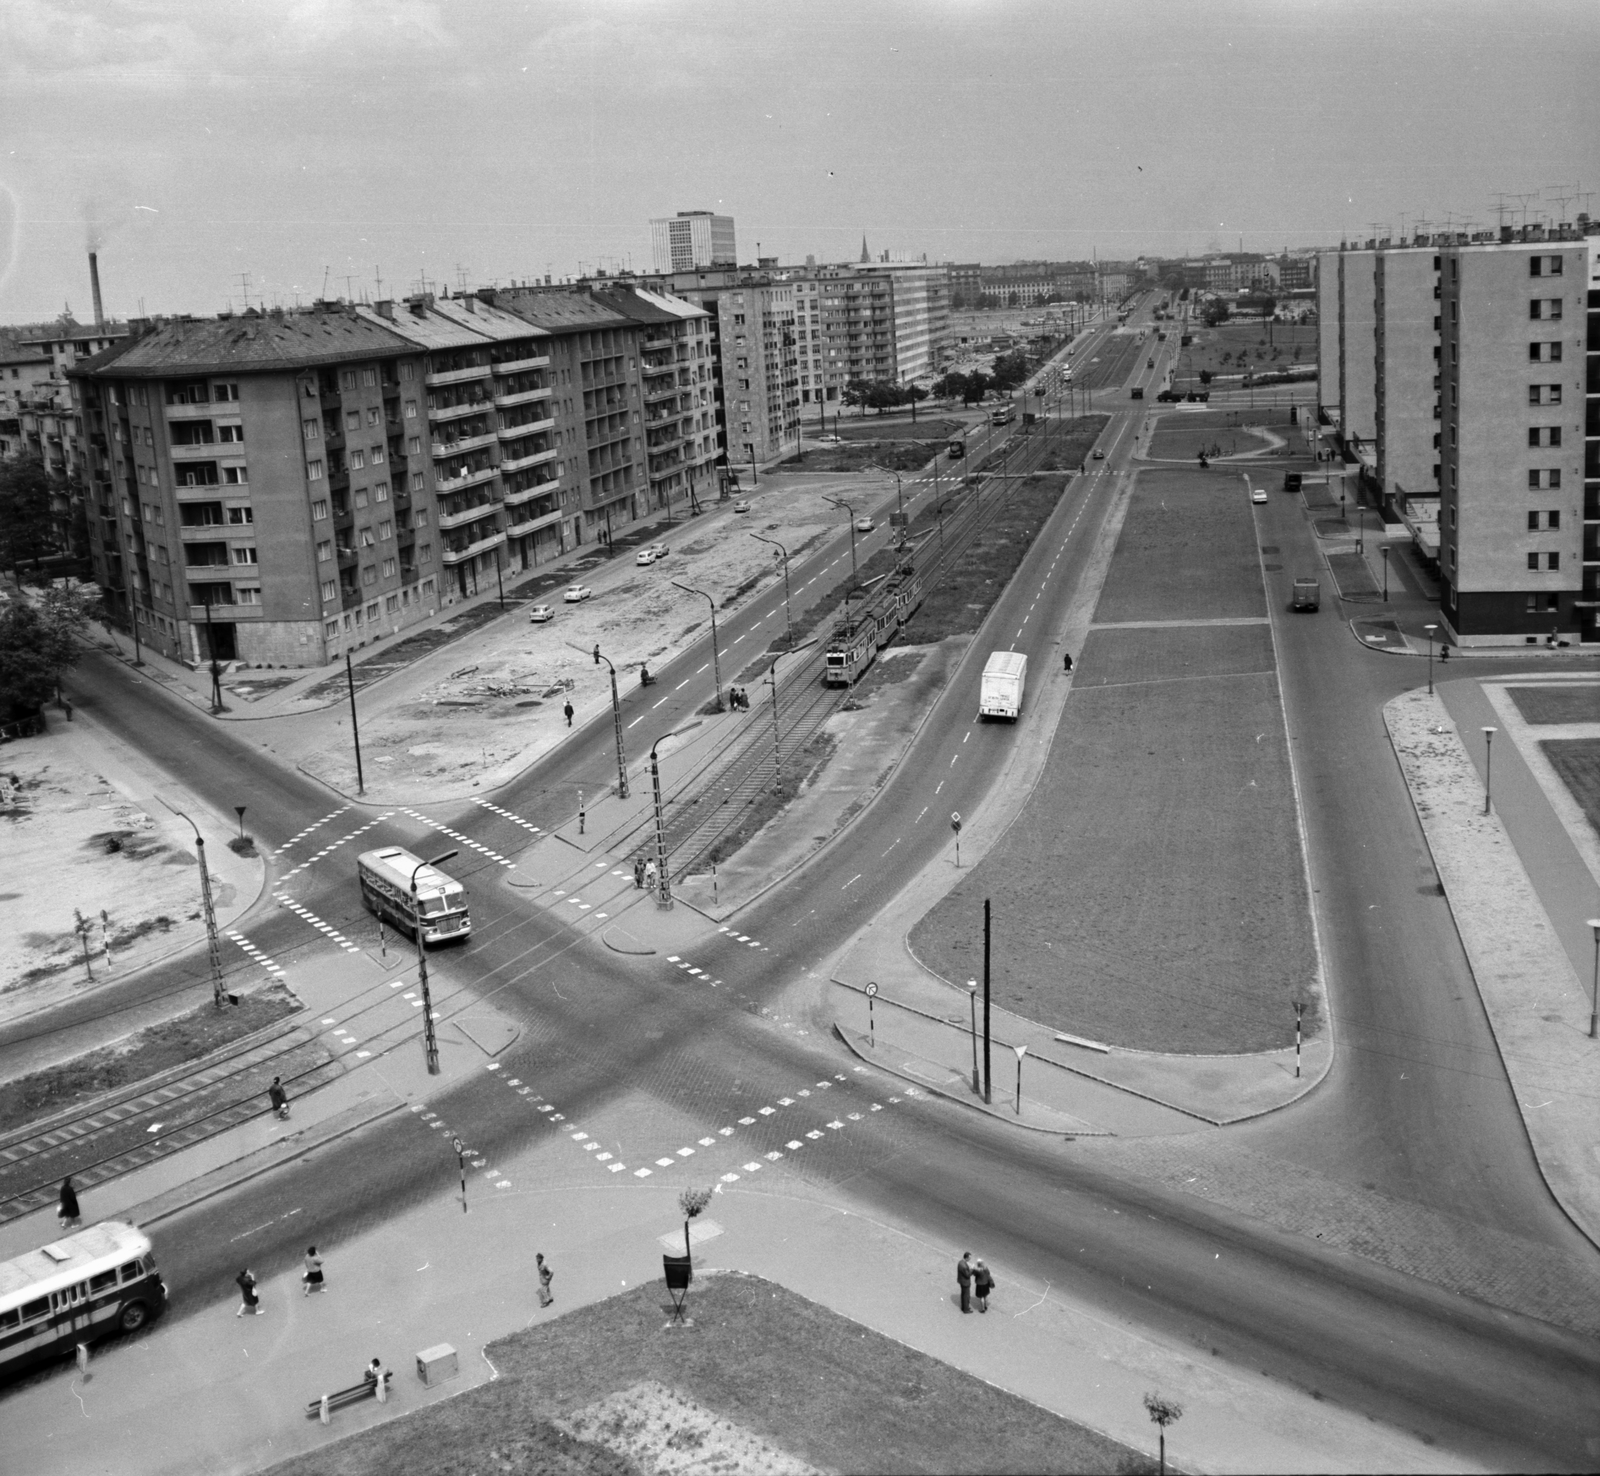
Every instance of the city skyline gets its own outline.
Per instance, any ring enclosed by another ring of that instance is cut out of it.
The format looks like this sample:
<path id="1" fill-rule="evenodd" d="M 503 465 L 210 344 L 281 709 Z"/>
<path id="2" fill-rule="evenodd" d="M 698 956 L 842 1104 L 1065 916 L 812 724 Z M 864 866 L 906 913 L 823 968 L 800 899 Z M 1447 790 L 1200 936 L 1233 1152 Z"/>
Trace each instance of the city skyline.
<path id="1" fill-rule="evenodd" d="M 814 6 L 758 19 L 736 5 L 553 5 L 533 14 L 474 4 L 236 6 L 226 10 L 35 1 L 10 7 L 0 24 L 5 82 L 19 122 L 0 173 L 0 320 L 90 317 L 85 250 L 98 243 L 109 314 L 201 312 L 335 296 L 400 296 L 412 290 L 650 265 L 649 218 L 698 209 L 733 215 L 743 258 L 855 260 L 861 244 L 936 261 L 1114 258 L 1305 247 L 1446 223 L 1488 226 L 1541 209 L 1553 217 L 1593 208 L 1582 172 L 1597 118 L 1585 77 L 1598 50 L 1592 11 L 1575 4 L 1308 8 L 1246 0 L 1197 13 L 1033 4 Z"/>

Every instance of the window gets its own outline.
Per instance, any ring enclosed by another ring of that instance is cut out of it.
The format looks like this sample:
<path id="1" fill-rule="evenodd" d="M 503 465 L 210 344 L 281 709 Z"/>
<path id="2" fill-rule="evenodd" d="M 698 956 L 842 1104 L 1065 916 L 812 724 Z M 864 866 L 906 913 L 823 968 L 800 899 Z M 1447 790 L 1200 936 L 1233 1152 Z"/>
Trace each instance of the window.
<path id="1" fill-rule="evenodd" d="M 388 520 L 383 520 L 378 527 L 378 538 L 381 540 L 387 540 L 393 536 L 393 524 Z"/>
<path id="2" fill-rule="evenodd" d="M 399 609 L 400 603 L 399 595 L 391 594 L 386 597 L 385 606 L 387 613 L 393 613 Z M 386 573 L 394 573 L 392 569 L 386 569 Z"/>
<path id="3" fill-rule="evenodd" d="M 1531 277 L 1563 275 L 1563 258 L 1558 255 L 1533 255 L 1529 259 Z"/>
<path id="4" fill-rule="evenodd" d="M 217 437 L 219 442 L 228 443 L 242 444 L 244 440 L 242 424 L 219 424 L 217 428 Z"/>
<path id="5" fill-rule="evenodd" d="M 320 499 L 313 502 L 311 512 L 314 521 L 326 520 L 329 515 L 329 507 L 326 499 Z"/>
<path id="6" fill-rule="evenodd" d="M 422 527 L 428 525 L 428 509 L 425 507 L 420 507 L 415 510 L 413 517 L 413 524 L 417 527 Z"/>
<path id="7" fill-rule="evenodd" d="M 242 605 L 261 604 L 261 591 L 259 586 L 248 586 L 240 585 L 234 587 L 234 603 Z"/>
<path id="8" fill-rule="evenodd" d="M 1528 531 L 1538 531 L 1540 524 L 1540 514 L 1536 511 L 1530 511 L 1527 515 L 1527 525 Z M 1451 510 L 1453 515 L 1454 509 Z"/>
<path id="9" fill-rule="evenodd" d="M 1560 510 L 1548 510 L 1546 517 L 1546 527 L 1553 530 L 1560 529 Z"/>
<path id="10" fill-rule="evenodd" d="M 359 410 L 351 410 L 346 413 L 345 420 L 346 430 L 351 431 L 358 430 L 361 425 L 361 418 Z"/>
<path id="11" fill-rule="evenodd" d="M 376 581 L 378 576 L 376 566 L 372 565 L 367 565 L 362 567 L 362 584 L 366 586 L 373 585 Z"/>
<path id="12" fill-rule="evenodd" d="M 404 410 L 405 418 L 409 419 L 413 419 L 417 417 L 417 402 L 413 400 L 406 400 Z"/>
<path id="13" fill-rule="evenodd" d="M 414 377 L 414 365 L 410 362 L 403 362 L 400 367 L 400 377 L 402 381 L 411 381 Z"/>
<path id="14" fill-rule="evenodd" d="M 361 371 L 362 377 L 362 384 L 366 387 L 375 387 L 377 384 L 377 371 L 375 367 L 366 367 Z"/>
<path id="15" fill-rule="evenodd" d="M 1560 566 L 1560 552 L 1551 552 L 1546 555 L 1546 568 L 1549 570 L 1557 570 Z"/>
<path id="16" fill-rule="evenodd" d="M 393 558 L 388 558 L 383 561 L 382 568 L 383 575 L 387 578 L 395 575 L 397 568 L 397 561 Z"/>
<path id="17" fill-rule="evenodd" d="M 333 542 L 324 540 L 317 543 L 317 558 L 319 562 L 326 562 L 331 560 L 333 556 Z"/>
<path id="18" fill-rule="evenodd" d="M 1537 570 L 1539 567 L 1539 554 L 1536 552 L 1531 552 L 1527 554 L 1527 567 L 1531 570 Z"/>
<path id="19" fill-rule="evenodd" d="M 330 580 L 321 582 L 321 595 L 324 602 L 332 602 L 337 596 L 337 581 Z"/>
<path id="20" fill-rule="evenodd" d="M 229 382 L 212 385 L 212 397 L 214 401 L 231 402 L 237 402 L 239 398 L 237 382 Z M 138 402 L 142 404 L 146 402 L 141 398 Z"/>
<path id="21" fill-rule="evenodd" d="M 246 484 L 248 480 L 246 468 L 240 466 L 222 467 L 222 479 L 224 483 L 235 485 Z"/>
<path id="22" fill-rule="evenodd" d="M 314 441 L 320 438 L 321 427 L 319 419 L 311 418 L 303 422 L 304 437 L 306 441 Z"/>
<path id="23" fill-rule="evenodd" d="M 1562 358 L 1562 344 L 1558 342 L 1530 342 L 1529 347 L 1529 356 L 1530 362 L 1560 362 Z"/>
<path id="24" fill-rule="evenodd" d="M 411 474 L 411 488 L 413 492 L 420 492 L 424 490 L 425 484 L 425 476 L 423 472 L 418 471 Z"/>
<path id="25" fill-rule="evenodd" d="M 421 452 L 421 442 L 420 437 L 415 437 L 408 438 L 408 452 L 412 455 L 419 455 Z"/>
<path id="26" fill-rule="evenodd" d="M 370 452 L 370 460 L 373 465 L 383 464 L 385 460 L 385 448 L 382 444 L 372 445 Z"/>
<path id="27" fill-rule="evenodd" d="M 347 391 L 356 389 L 356 372 L 352 369 L 341 370 L 340 379 L 341 389 Z"/>
<path id="28" fill-rule="evenodd" d="M 1545 405 L 1562 403 L 1562 386 L 1559 384 L 1529 385 L 1529 405 Z"/>
<path id="29" fill-rule="evenodd" d="M 1562 316 L 1562 299 L 1530 299 L 1530 319 L 1559 320 Z"/>
<path id="30" fill-rule="evenodd" d="M 431 563 L 433 555 L 431 543 L 425 543 L 419 546 L 418 555 L 418 560 L 420 564 L 424 564 Z"/>
<path id="31" fill-rule="evenodd" d="M 1549 427 L 1530 427 L 1528 431 L 1528 443 L 1530 447 L 1552 447 L 1561 445 L 1561 427 L 1557 426 Z"/>
<path id="32" fill-rule="evenodd" d="M 389 496 L 389 485 L 385 482 L 377 482 L 372 489 L 372 498 L 375 503 L 382 503 L 387 501 Z"/>
<path id="33" fill-rule="evenodd" d="M 368 503 L 368 499 L 366 489 L 362 488 L 357 488 L 354 494 L 354 503 L 357 508 L 365 508 Z"/>
<path id="34" fill-rule="evenodd" d="M 253 509 L 249 507 L 240 507 L 236 506 L 228 508 L 228 523 L 236 525 L 242 525 L 253 524 Z"/>
<path id="35" fill-rule="evenodd" d="M 352 449 L 349 454 L 349 465 L 352 470 L 363 469 L 366 464 L 365 453 L 360 449 Z"/>
<path id="36" fill-rule="evenodd" d="M 1531 490 L 1550 489 L 1559 489 L 1561 485 L 1561 474 L 1559 468 L 1529 470 L 1528 476 L 1528 485 Z"/>
<path id="37" fill-rule="evenodd" d="M 321 480 L 323 476 L 323 463 L 319 460 L 308 461 L 308 480 L 313 481 Z"/>
<path id="38" fill-rule="evenodd" d="M 373 528 L 370 525 L 359 528 L 359 542 L 362 547 L 372 547 L 375 543 Z"/>
<path id="39" fill-rule="evenodd" d="M 237 565 L 255 565 L 258 561 L 256 548 L 252 546 L 234 546 L 232 550 L 232 562 Z"/>

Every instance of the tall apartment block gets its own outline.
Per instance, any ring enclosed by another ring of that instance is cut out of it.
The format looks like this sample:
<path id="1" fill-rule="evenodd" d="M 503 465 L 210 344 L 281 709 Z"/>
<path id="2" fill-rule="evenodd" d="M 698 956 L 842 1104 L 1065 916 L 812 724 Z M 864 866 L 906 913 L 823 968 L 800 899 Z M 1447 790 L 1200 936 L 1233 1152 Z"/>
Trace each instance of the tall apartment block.
<path id="1" fill-rule="evenodd" d="M 1551 238 L 1539 231 L 1531 240 L 1446 246 L 1440 253 L 1442 372 L 1441 602 L 1445 621 L 1457 639 L 1467 644 L 1516 636 L 1534 640 L 1554 629 L 1592 643 L 1600 639 L 1596 616 L 1600 608 L 1600 236 Z"/>
<path id="2" fill-rule="evenodd" d="M 801 404 L 836 402 L 851 379 L 886 380 L 902 384 L 933 373 L 937 349 L 949 333 L 949 277 L 944 267 L 891 263 L 870 263 L 787 270 L 778 274 L 794 282 Z"/>
<path id="3" fill-rule="evenodd" d="M 702 310 L 636 292 L 602 303 L 574 293 L 524 314 L 478 298 L 436 300 L 430 295 L 365 307 L 323 303 L 307 310 L 135 325 L 133 337 L 71 370 L 87 468 L 94 563 L 112 612 L 168 656 L 196 663 L 214 656 L 273 665 L 319 665 L 370 639 L 398 632 L 457 600 L 496 589 L 496 580 L 686 498 L 716 454 L 711 406 L 673 416 L 671 437 L 658 439 L 646 415 L 692 394 L 673 368 L 670 396 L 644 361 L 692 344 L 709 358 L 709 330 Z"/>
<path id="4" fill-rule="evenodd" d="M 654 272 L 660 274 L 738 265 L 733 217 L 704 211 L 684 211 L 673 217 L 652 219 L 650 223 Z"/>

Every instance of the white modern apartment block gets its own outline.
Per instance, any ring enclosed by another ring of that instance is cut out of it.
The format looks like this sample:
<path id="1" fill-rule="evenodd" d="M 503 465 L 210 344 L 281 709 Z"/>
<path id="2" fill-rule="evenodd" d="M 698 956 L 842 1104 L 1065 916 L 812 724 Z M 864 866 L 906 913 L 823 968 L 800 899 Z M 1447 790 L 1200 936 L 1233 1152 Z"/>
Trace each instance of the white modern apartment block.
<path id="1" fill-rule="evenodd" d="M 654 272 L 662 274 L 714 267 L 732 267 L 738 265 L 733 217 L 704 211 L 683 211 L 672 217 L 651 219 L 650 223 Z"/>

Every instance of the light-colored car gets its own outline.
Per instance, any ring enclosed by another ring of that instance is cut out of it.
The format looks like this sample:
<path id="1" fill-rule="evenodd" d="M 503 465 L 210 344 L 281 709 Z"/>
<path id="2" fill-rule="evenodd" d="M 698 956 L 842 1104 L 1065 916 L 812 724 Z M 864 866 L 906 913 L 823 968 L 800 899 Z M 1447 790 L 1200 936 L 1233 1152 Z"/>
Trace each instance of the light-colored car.
<path id="1" fill-rule="evenodd" d="M 745 500 L 734 501 L 732 511 L 736 513 L 746 513 L 750 511 L 750 503 Z"/>
<path id="2" fill-rule="evenodd" d="M 653 564 L 658 556 L 653 548 L 647 547 L 637 551 L 635 563 L 639 566 L 647 566 Z"/>
<path id="3" fill-rule="evenodd" d="M 1103 449 L 1096 447 L 1092 453 L 1092 459 L 1099 461 L 1105 459 L 1105 453 Z"/>
<path id="4" fill-rule="evenodd" d="M 874 530 L 875 526 L 874 520 L 869 516 L 864 516 L 855 519 L 854 526 L 855 530 L 859 532 L 870 532 Z"/>
<path id="5" fill-rule="evenodd" d="M 553 620 L 555 612 L 552 606 L 545 604 L 534 605 L 530 611 L 529 618 L 531 623 L 544 623 Z"/>
<path id="6" fill-rule="evenodd" d="M 1253 504 L 1265 504 L 1269 500 L 1266 491 L 1261 488 L 1254 488 L 1251 493 L 1251 500 Z"/>
<path id="7" fill-rule="evenodd" d="M 563 596 L 564 601 L 568 603 L 575 603 L 587 600 L 592 596 L 592 589 L 586 586 L 576 584 L 567 588 Z"/>
<path id="8" fill-rule="evenodd" d="M 649 552 L 653 558 L 658 560 L 668 557 L 671 551 L 669 547 L 663 543 L 657 543 L 649 545 L 645 551 Z"/>

